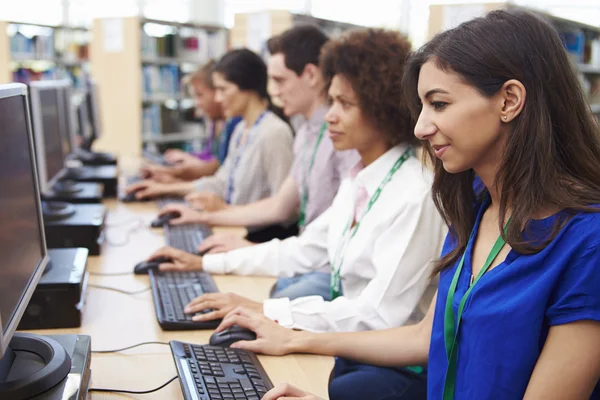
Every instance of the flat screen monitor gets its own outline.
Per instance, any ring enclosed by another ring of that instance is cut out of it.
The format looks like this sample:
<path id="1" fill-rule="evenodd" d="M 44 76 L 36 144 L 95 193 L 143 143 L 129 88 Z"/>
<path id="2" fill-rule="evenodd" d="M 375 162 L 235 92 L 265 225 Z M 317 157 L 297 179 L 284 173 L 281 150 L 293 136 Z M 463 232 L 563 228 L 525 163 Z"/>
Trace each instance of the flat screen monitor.
<path id="1" fill-rule="evenodd" d="M 63 110 L 61 93 L 62 89 L 62 85 L 61 81 L 39 81 L 30 83 L 31 106 L 36 153 L 38 158 L 40 184 L 43 193 L 50 191 L 55 182 L 61 178 L 64 173 L 64 162 L 66 157 L 63 139 L 61 133 L 61 110 Z"/>
<path id="2" fill-rule="evenodd" d="M 92 141 L 100 137 L 101 137 L 102 131 L 101 117 L 100 113 L 99 98 L 99 92 L 97 83 L 93 80 L 89 80 L 89 89 L 87 93 L 88 114 L 92 130 Z"/>
<path id="3" fill-rule="evenodd" d="M 78 133 L 81 137 L 84 148 L 91 146 L 91 142 L 93 141 L 93 136 L 92 127 L 90 121 L 87 102 L 87 96 L 79 95 L 73 99 L 77 123 L 76 125 Z"/>
<path id="4" fill-rule="evenodd" d="M 60 115 L 61 129 L 61 133 L 62 137 L 64 154 L 67 155 L 75 151 L 77 147 L 77 142 L 76 135 L 77 137 L 76 119 L 74 114 L 72 86 L 70 80 L 66 79 L 61 81 L 60 96 L 61 96 L 60 103 L 62 107 Z"/>
<path id="5" fill-rule="evenodd" d="M 0 85 L 0 124 L 2 131 L 0 138 L 0 171 L 2 186 L 0 193 L 0 284 L 0 359 L 4 355 L 35 288 L 48 262 L 48 257 L 45 242 L 37 175 L 28 105 L 27 86 L 20 84 Z"/>

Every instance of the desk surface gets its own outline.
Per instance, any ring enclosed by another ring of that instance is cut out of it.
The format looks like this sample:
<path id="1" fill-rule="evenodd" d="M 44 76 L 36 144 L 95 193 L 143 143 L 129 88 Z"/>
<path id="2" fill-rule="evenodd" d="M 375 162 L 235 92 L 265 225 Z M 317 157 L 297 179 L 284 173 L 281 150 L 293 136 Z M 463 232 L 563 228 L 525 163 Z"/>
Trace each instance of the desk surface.
<path id="1" fill-rule="evenodd" d="M 116 349 L 142 342 L 178 340 L 202 344 L 207 343 L 212 331 L 162 331 L 157 323 L 150 291 L 135 295 L 127 295 L 102 289 L 87 287 L 82 327 L 74 329 L 30 331 L 39 334 L 84 334 L 92 336 L 92 350 Z M 88 258 L 88 272 L 131 272 L 134 265 L 165 244 L 162 230 L 147 228 L 157 212 L 156 203 L 134 203 L 124 204 L 112 200 L 104 202 L 110 211 L 107 217 L 106 239 L 102 249 L 102 256 Z M 118 354 L 94 354 L 91 359 L 92 378 L 91 387 L 133 390 L 145 390 L 158 387 L 177 374 L 169 347 L 162 345 L 147 345 Z M 288 382 L 327 399 L 327 382 L 333 363 L 330 357 L 307 355 L 290 355 L 281 357 L 258 356 L 274 384 Z M 258 301 L 266 299 L 275 279 L 262 277 L 215 276 L 215 280 L 221 292 L 233 292 Z M 123 276 L 89 276 L 89 283 L 133 291 L 149 287 L 149 277 L 131 274 Z M 94 392 L 89 395 L 93 400 L 121 398 L 158 399 L 183 399 L 179 381 L 175 381 L 160 391 L 146 395 L 119 395 Z M 233 228 L 222 228 L 235 231 Z"/>

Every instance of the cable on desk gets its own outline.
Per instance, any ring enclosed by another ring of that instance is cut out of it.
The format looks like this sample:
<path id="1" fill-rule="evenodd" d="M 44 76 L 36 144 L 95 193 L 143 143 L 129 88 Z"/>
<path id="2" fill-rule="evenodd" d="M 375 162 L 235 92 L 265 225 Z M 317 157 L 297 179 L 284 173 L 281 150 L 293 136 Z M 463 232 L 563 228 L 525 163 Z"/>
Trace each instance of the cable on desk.
<path id="1" fill-rule="evenodd" d="M 121 276 L 132 275 L 133 273 L 133 271 L 125 272 L 107 273 L 99 272 L 94 272 L 88 271 L 89 276 L 90 275 L 97 276 Z"/>
<path id="2" fill-rule="evenodd" d="M 128 295 L 135 295 L 143 293 L 151 290 L 151 286 L 138 291 L 133 291 L 131 292 L 124 290 L 112 287 L 105 286 L 93 284 L 88 284 L 87 286 L 92 288 L 103 289 L 117 292 Z"/>
<path id="3" fill-rule="evenodd" d="M 112 228 L 121 227 L 129 224 L 133 222 L 137 222 L 135 223 L 139 225 L 144 225 L 144 220 L 141 218 L 131 218 L 126 220 L 117 222 L 110 222 L 106 221 L 104 225 L 107 228 Z"/>
<path id="4" fill-rule="evenodd" d="M 91 351 L 91 353 L 96 354 L 116 353 L 119 352 L 131 349 L 142 346 L 149 345 L 167 345 L 168 347 L 169 343 L 167 342 L 162 342 L 153 341 L 149 342 L 144 342 L 140 343 L 130 346 L 122 348 L 111 350 L 105 350 Z"/>
<path id="5" fill-rule="evenodd" d="M 105 240 L 108 245 L 114 247 L 122 247 L 127 245 L 130 241 L 130 235 L 140 230 L 146 229 L 150 230 L 144 220 L 140 218 L 133 218 L 131 219 L 114 223 L 105 223 Z M 119 242 L 120 241 L 113 241 L 109 236 L 108 231 L 113 228 L 117 228 L 122 227 L 128 225 L 133 222 L 136 224 L 131 228 L 124 231 L 124 240 Z"/>
<path id="6" fill-rule="evenodd" d="M 156 392 L 162 389 L 177 379 L 178 379 L 178 376 L 175 376 L 162 385 L 154 389 L 142 391 L 136 391 L 116 389 L 95 388 L 91 388 L 87 391 L 92 392 L 108 392 L 117 393 L 140 394 L 148 394 Z"/>

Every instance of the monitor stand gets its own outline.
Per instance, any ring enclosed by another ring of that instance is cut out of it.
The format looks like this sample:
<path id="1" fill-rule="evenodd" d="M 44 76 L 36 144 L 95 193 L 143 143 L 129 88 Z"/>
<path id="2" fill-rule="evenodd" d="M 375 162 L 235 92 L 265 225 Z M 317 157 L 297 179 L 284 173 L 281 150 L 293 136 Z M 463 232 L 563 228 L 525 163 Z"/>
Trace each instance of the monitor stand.
<path id="1" fill-rule="evenodd" d="M 71 204 L 63 202 L 50 202 L 42 201 L 42 210 L 43 216 L 45 221 L 56 221 L 68 218 L 74 215 L 76 211 L 75 207 Z"/>
<path id="2" fill-rule="evenodd" d="M 55 183 L 52 188 L 53 192 L 59 195 L 73 195 L 82 191 L 82 188 L 75 181 L 69 180 L 62 180 Z"/>
<path id="3" fill-rule="evenodd" d="M 15 333 L 3 357 L 0 361 L 0 398 L 18 400 L 30 398 L 44 392 L 57 385 L 68 375 L 71 369 L 71 358 L 63 346 L 53 339 L 45 337 L 21 333 Z"/>

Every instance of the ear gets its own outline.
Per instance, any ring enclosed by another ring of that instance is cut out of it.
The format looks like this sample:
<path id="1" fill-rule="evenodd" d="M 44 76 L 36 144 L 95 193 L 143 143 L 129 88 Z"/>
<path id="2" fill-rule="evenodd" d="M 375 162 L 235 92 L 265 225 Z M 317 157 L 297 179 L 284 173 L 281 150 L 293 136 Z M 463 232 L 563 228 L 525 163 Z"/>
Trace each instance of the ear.
<path id="1" fill-rule="evenodd" d="M 315 65 L 310 63 L 305 66 L 303 71 L 302 76 L 307 80 L 311 87 L 315 87 L 319 85 L 320 83 L 321 78 L 321 74 L 320 69 Z"/>
<path id="2" fill-rule="evenodd" d="M 522 111 L 526 100 L 526 90 L 524 86 L 519 80 L 512 79 L 505 82 L 500 92 L 503 103 L 501 113 L 501 122 L 508 123 L 518 117 Z"/>

